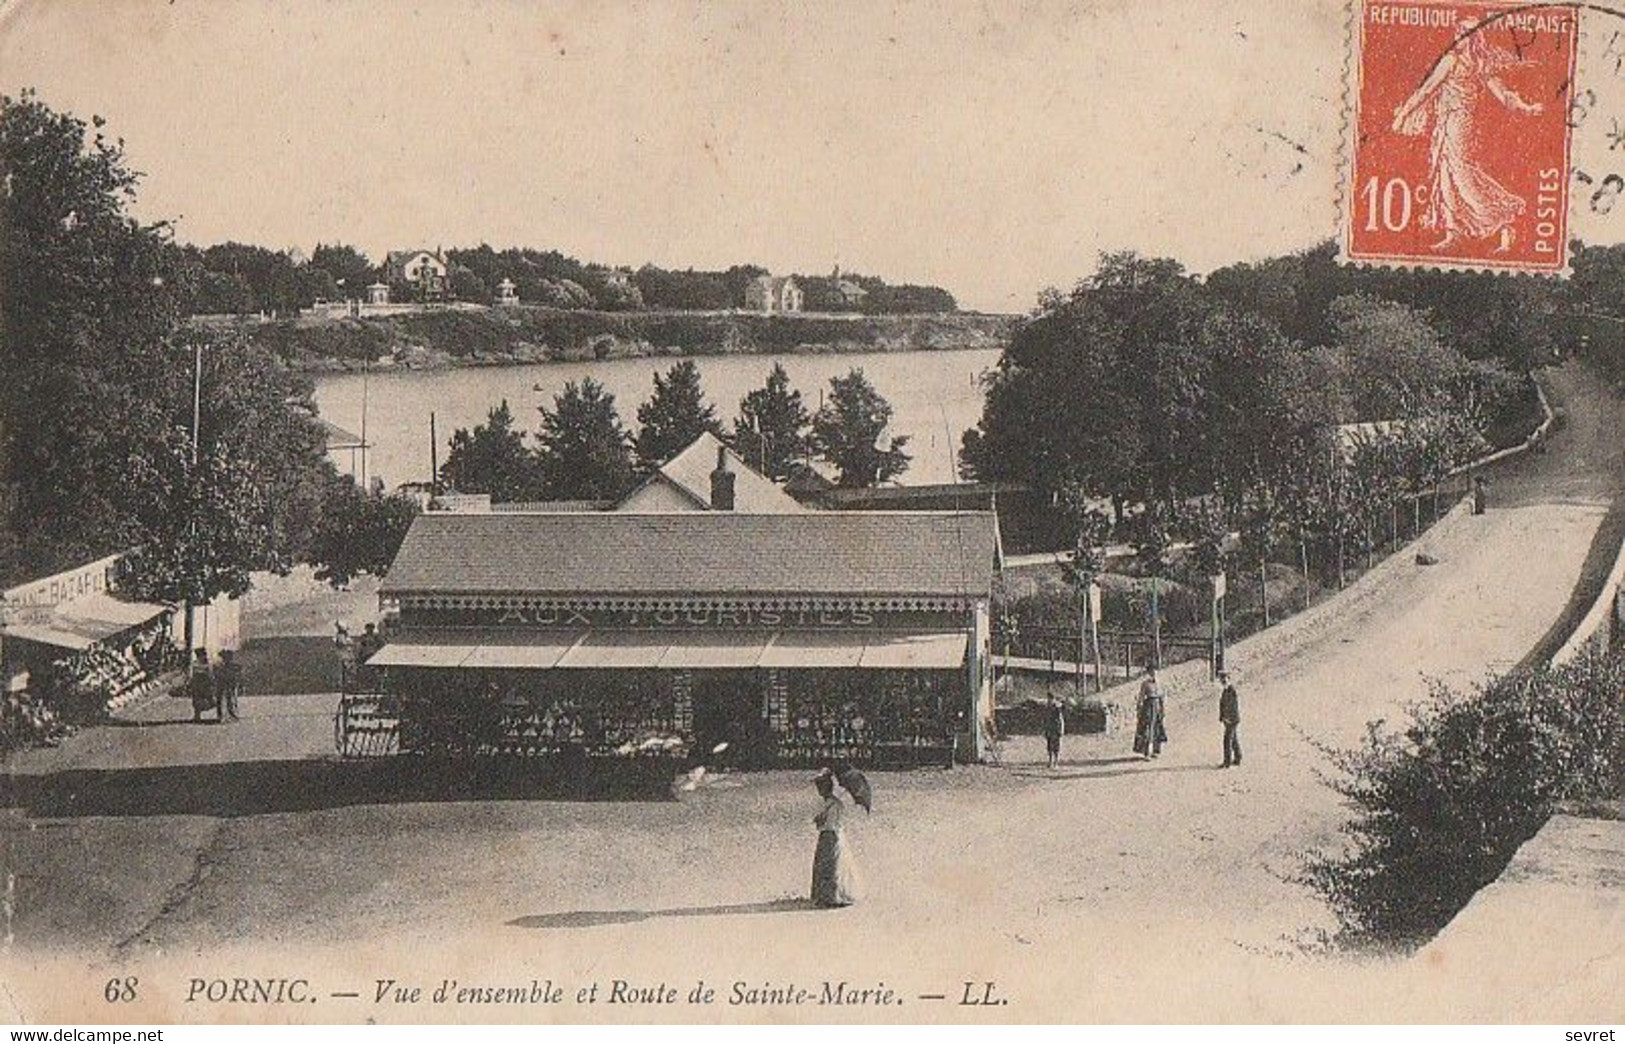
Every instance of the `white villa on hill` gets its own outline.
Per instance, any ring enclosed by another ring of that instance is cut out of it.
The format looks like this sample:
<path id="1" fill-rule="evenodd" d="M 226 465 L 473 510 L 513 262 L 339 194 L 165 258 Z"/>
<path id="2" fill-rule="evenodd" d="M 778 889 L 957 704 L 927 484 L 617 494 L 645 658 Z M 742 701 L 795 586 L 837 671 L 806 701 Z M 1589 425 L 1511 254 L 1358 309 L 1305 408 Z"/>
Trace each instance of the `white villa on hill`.
<path id="1" fill-rule="evenodd" d="M 801 312 L 803 305 L 803 292 L 792 277 L 764 275 L 754 279 L 747 285 L 745 305 L 748 310 L 766 313 L 785 312 Z"/>

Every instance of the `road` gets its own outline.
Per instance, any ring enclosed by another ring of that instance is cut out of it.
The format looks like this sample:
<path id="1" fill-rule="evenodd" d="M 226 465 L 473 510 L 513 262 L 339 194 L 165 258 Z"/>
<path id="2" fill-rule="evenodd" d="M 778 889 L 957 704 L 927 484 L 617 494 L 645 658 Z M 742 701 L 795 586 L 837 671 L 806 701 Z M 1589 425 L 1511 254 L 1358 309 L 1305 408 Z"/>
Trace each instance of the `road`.
<path id="1" fill-rule="evenodd" d="M 1486 516 L 1457 511 L 1420 540 L 1434 566 L 1401 552 L 1334 599 L 1233 647 L 1230 661 L 1244 700 L 1245 767 L 1221 771 L 1214 695 L 1195 665 L 1169 671 L 1171 749 L 1153 764 L 1127 757 L 1128 736 L 1071 737 L 1062 769 L 1045 771 L 1036 741 L 1011 740 L 992 766 L 876 776 L 877 810 L 851 829 L 869 895 L 860 906 L 829 913 L 804 908 L 815 800 L 805 772 L 730 775 L 675 799 L 574 801 L 521 793 L 477 801 L 320 759 L 330 747 L 331 696 L 253 696 L 237 726 L 192 726 L 176 701 L 146 704 L 131 721 L 14 758 L 1 826 L 14 889 L 10 991 L 35 1018 L 85 1004 L 81 993 L 38 985 L 134 969 L 171 1001 L 195 974 L 308 974 L 324 997 L 301 1011 L 157 1007 L 156 1017 L 334 1020 L 452 1018 L 652 1019 L 1067 1018 L 1089 1021 L 1382 1021 L 1426 1016 L 1428 1001 L 1402 966 L 1314 955 L 1311 943 L 1330 915 L 1293 877 L 1301 852 L 1334 842 L 1345 813 L 1318 779 L 1317 744 L 1352 745 L 1372 719 L 1396 720 L 1433 677 L 1461 685 L 1522 660 L 1572 607 L 1577 582 L 1606 558 L 1608 506 L 1620 491 L 1621 407 L 1608 391 L 1573 363 L 1551 376 L 1552 401 L 1566 415 L 1543 452 L 1497 466 Z M 374 1007 L 376 977 L 423 983 L 626 980 L 649 984 L 818 982 L 829 978 L 899 989 L 903 1004 L 884 1008 L 566 1006 L 470 1013 Z M 1008 1008 L 960 1007 L 965 983 L 993 979 Z"/>

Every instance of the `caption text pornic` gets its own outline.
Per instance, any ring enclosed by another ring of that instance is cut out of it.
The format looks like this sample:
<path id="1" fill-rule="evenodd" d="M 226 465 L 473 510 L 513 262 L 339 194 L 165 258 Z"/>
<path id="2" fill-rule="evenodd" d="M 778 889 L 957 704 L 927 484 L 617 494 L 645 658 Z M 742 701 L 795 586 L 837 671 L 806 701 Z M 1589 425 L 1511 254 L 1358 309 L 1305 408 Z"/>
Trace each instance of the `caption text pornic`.
<path id="1" fill-rule="evenodd" d="M 995 981 L 961 981 L 948 991 L 912 993 L 880 981 L 865 983 L 831 979 L 809 982 L 736 980 L 721 985 L 698 979 L 681 985 L 665 981 L 645 982 L 613 978 L 572 985 L 549 979 L 533 979 L 521 984 L 467 982 L 447 977 L 432 985 L 393 979 L 375 979 L 368 990 L 327 990 L 303 978 L 193 978 L 185 981 L 184 1002 L 193 1004 L 278 1005 L 358 1002 L 381 1006 L 532 1005 L 810 1006 L 900 1006 L 911 1001 L 945 1003 L 973 1007 L 1007 1005 L 1008 1001 Z"/>

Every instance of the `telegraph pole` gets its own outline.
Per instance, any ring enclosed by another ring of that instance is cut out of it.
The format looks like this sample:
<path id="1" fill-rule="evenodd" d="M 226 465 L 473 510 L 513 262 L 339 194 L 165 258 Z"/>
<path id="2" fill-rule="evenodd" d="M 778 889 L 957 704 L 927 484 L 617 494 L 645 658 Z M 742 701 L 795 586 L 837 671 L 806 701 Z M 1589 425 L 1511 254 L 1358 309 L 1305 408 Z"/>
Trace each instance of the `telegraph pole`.
<path id="1" fill-rule="evenodd" d="M 191 434 L 191 459 L 192 469 L 191 482 L 196 485 L 199 459 L 201 411 L 201 374 L 203 354 L 203 346 L 200 338 L 194 344 L 194 389 Z M 190 595 L 186 600 L 183 626 L 188 667 L 193 657 L 196 627 L 195 618 L 195 606 Z M 189 532 L 195 527 L 195 519 L 189 522 Z M 196 555 L 196 548 L 192 547 L 191 553 Z"/>

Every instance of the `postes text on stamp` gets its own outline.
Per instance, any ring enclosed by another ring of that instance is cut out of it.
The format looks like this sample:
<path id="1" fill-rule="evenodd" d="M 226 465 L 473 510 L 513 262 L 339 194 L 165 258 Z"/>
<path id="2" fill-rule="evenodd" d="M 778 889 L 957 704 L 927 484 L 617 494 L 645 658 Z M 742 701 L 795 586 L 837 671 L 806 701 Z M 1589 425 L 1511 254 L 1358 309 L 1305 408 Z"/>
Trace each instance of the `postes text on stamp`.
<path id="1" fill-rule="evenodd" d="M 1352 105 L 1342 211 L 1342 259 L 1354 263 L 1558 273 L 1567 269 L 1570 122 L 1568 118 L 1577 46 L 1578 10 L 1574 4 L 1513 4 L 1356 0 L 1358 21 L 1352 32 Z"/>

